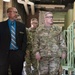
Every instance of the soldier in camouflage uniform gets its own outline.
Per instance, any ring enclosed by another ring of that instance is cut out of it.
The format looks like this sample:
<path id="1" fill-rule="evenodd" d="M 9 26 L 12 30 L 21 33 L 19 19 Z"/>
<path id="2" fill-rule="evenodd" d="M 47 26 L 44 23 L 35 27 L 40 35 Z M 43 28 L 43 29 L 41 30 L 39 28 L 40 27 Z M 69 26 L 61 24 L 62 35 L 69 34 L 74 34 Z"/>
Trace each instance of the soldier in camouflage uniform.
<path id="1" fill-rule="evenodd" d="M 36 18 L 32 18 L 31 21 L 31 27 L 29 28 L 27 28 L 27 33 L 28 35 L 27 36 L 28 40 L 26 54 L 26 58 L 25 56 L 26 62 L 26 69 L 27 75 L 36 75 L 37 73 L 36 74 L 37 70 L 37 64 L 35 63 L 37 63 L 35 58 L 34 57 L 33 50 L 33 46 L 34 40 L 36 29 L 38 26 L 38 22 Z M 33 71 L 31 67 L 31 65 L 33 67 Z"/>
<path id="2" fill-rule="evenodd" d="M 38 27 L 36 34 L 34 45 L 33 44 L 34 48 L 33 52 L 35 55 L 36 60 L 37 58 L 38 64 L 38 69 L 40 73 L 40 75 L 59 75 L 58 72 L 60 67 L 60 63 L 61 57 L 63 60 L 66 56 L 66 46 L 65 42 L 61 29 L 57 26 L 53 25 L 53 14 L 50 12 L 46 12 L 44 16 L 45 24 L 43 25 Z"/>

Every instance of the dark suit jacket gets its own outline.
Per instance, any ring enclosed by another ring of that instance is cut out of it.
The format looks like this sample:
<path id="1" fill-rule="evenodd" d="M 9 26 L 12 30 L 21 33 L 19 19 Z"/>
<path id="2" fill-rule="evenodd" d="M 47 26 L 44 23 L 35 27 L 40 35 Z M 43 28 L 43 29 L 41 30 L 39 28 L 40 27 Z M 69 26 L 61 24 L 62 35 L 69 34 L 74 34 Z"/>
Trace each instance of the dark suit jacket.
<path id="1" fill-rule="evenodd" d="M 0 58 L 6 56 L 8 54 L 10 46 L 11 36 L 8 24 L 8 20 L 6 21 L 0 22 Z M 19 49 L 20 50 L 21 50 L 25 53 L 26 48 L 27 38 L 25 27 L 25 25 L 21 23 L 16 21 L 16 42 Z"/>

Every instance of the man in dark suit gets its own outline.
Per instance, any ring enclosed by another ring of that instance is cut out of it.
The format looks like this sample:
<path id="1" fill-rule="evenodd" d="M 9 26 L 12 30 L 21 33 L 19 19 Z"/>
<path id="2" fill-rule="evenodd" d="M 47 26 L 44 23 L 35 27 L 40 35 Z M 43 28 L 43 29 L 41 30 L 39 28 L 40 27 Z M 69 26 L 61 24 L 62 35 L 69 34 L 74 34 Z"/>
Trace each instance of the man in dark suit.
<path id="1" fill-rule="evenodd" d="M 21 23 L 16 21 L 16 16 L 18 11 L 17 10 L 15 7 L 11 7 L 7 9 L 8 20 L 1 22 L 0 23 L 0 75 L 8 75 L 8 72 L 9 64 L 11 69 L 12 75 L 22 75 L 22 71 L 24 58 L 26 49 L 27 37 L 26 32 L 25 25 Z"/>

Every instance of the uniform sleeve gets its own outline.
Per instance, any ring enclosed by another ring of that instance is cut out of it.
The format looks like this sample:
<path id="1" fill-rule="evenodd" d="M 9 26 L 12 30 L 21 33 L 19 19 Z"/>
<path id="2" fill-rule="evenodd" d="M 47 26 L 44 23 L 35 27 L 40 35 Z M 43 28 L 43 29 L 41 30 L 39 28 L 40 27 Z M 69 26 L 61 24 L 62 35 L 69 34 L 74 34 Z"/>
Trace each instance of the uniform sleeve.
<path id="1" fill-rule="evenodd" d="M 31 56 L 30 55 L 30 54 L 32 50 L 32 43 L 31 39 L 32 41 L 31 32 L 27 29 L 26 28 L 27 36 L 27 43 L 26 54 L 26 58 Z"/>
<path id="2" fill-rule="evenodd" d="M 62 52 L 65 51 L 67 51 L 66 42 L 65 43 L 65 38 L 63 34 L 64 33 L 60 33 L 60 48 Z"/>
<path id="3" fill-rule="evenodd" d="M 34 46 L 33 53 L 39 52 L 39 47 L 40 43 L 39 36 L 38 32 L 36 32 L 34 40 Z"/>
<path id="4" fill-rule="evenodd" d="M 30 49 L 32 45 L 31 44 L 31 39 L 32 41 L 30 31 L 26 30 L 27 32 L 27 41 L 28 39 L 27 44 L 27 50 L 29 50 Z"/>

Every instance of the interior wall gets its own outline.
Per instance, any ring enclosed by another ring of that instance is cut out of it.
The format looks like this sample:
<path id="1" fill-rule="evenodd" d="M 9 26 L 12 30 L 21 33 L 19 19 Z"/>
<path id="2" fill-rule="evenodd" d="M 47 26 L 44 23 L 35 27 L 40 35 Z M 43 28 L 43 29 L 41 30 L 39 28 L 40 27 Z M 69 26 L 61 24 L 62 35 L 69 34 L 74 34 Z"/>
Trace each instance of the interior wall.
<path id="1" fill-rule="evenodd" d="M 69 9 L 65 17 L 65 25 L 64 29 L 68 29 L 67 28 L 73 21 L 73 9 Z"/>
<path id="2" fill-rule="evenodd" d="M 7 13 L 7 9 L 10 7 L 12 7 L 12 1 L 8 2 L 3 1 L 3 20 L 7 20 L 8 18 Z"/>
<path id="3" fill-rule="evenodd" d="M 0 0 L 0 21 L 4 20 L 3 19 L 3 0 Z"/>
<path id="4" fill-rule="evenodd" d="M 74 17 L 73 15 L 73 21 L 75 21 L 75 2 L 74 0 L 73 9 L 73 13 Z"/>

